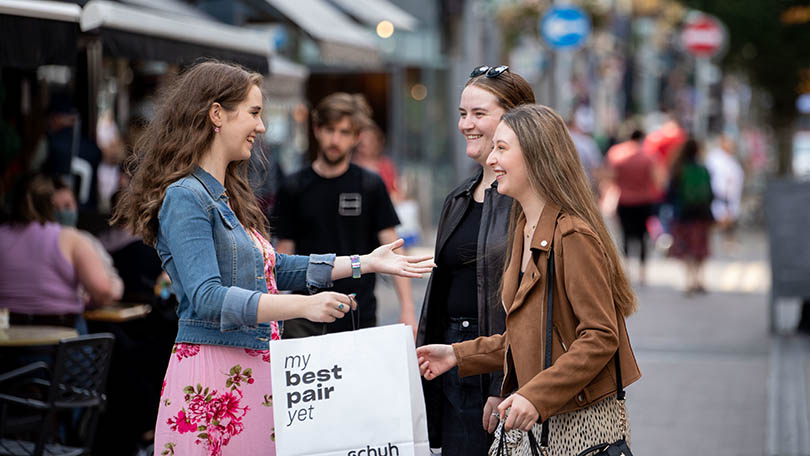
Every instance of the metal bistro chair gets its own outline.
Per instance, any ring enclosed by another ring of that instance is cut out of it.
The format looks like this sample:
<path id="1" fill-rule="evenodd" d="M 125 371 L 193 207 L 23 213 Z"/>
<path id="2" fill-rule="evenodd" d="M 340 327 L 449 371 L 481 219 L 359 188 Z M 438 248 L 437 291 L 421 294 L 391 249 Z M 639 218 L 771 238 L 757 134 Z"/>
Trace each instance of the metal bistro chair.
<path id="1" fill-rule="evenodd" d="M 56 455 L 63 456 L 86 455 L 90 453 L 99 416 L 106 402 L 105 388 L 113 350 L 114 336 L 108 333 L 100 333 L 61 340 L 57 347 L 54 362 L 51 369 L 45 362 L 36 362 L 4 374 L 0 376 L 0 455 L 29 456 Z M 31 440 L 19 440 L 8 438 L 9 428 L 8 408 L 13 404 L 16 410 L 26 409 L 37 413 L 41 418 Z M 66 410 L 66 423 L 56 427 L 56 413 Z M 65 441 L 57 443 L 57 434 L 65 436 Z"/>

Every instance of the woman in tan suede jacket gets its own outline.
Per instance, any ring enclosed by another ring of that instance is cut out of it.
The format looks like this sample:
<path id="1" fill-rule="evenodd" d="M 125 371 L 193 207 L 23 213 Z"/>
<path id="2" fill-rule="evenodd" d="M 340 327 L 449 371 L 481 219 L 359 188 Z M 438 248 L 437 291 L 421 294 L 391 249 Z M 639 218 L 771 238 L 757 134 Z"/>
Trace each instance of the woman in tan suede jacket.
<path id="1" fill-rule="evenodd" d="M 616 376 L 613 358 L 618 351 L 624 387 L 641 376 L 626 333 L 625 318 L 636 309 L 636 299 L 622 268 L 618 253 L 593 200 L 588 181 L 563 120 L 548 107 L 527 104 L 504 115 L 494 137 L 495 146 L 486 163 L 497 175 L 498 191 L 516 199 L 512 219 L 511 252 L 503 278 L 502 296 L 507 315 L 505 333 L 451 345 L 428 345 L 417 349 L 421 372 L 429 380 L 457 365 L 461 377 L 504 369 L 505 375 L 501 394 L 508 397 L 497 409 L 505 429 L 531 430 L 536 423 L 551 417 L 549 449 L 553 455 L 576 454 L 593 445 L 623 437 L 618 425 L 621 404 L 616 401 Z M 547 286 L 547 263 L 552 251 L 554 256 L 552 366 L 543 371 Z"/>

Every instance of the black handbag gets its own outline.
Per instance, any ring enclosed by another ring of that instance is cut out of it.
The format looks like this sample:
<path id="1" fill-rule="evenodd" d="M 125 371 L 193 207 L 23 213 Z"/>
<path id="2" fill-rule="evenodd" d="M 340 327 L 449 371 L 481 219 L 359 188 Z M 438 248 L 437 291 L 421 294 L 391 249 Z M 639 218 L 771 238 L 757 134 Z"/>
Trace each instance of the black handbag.
<path id="1" fill-rule="evenodd" d="M 602 444 L 594 446 L 581 452 L 578 456 L 632 456 L 630 449 L 624 438 L 621 439 L 609 444 Z"/>
<path id="2" fill-rule="evenodd" d="M 613 358 L 615 365 L 617 385 L 617 400 L 620 405 L 619 425 L 623 438 L 611 443 L 605 442 L 591 447 L 579 453 L 578 456 L 633 456 L 631 451 L 626 441 L 627 429 L 627 421 L 625 401 L 625 393 L 622 381 L 618 348 Z M 544 364 L 544 370 L 552 365 L 552 343 L 553 323 L 552 318 L 554 271 L 553 244 L 549 250 L 547 282 L 547 301 Z M 548 456 L 549 423 L 547 418 L 542 424 L 540 441 L 539 445 L 532 430 L 528 431 L 529 447 L 533 456 Z M 508 456 L 504 444 L 505 439 L 502 434 L 498 444 L 497 456 Z"/>

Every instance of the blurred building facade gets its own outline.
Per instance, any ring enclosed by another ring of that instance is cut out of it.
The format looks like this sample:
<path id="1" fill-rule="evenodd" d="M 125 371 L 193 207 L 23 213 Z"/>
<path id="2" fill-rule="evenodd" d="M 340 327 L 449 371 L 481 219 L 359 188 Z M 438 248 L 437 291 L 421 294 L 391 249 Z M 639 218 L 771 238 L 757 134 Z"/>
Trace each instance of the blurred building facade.
<path id="1" fill-rule="evenodd" d="M 1 41 L 0 50 L 0 101 L 5 125 L 0 125 L 4 176 L 36 164 L 51 92 L 68 91 L 81 118 L 84 135 L 96 140 L 98 119 L 112 119 L 125 144 L 134 125 L 150 118 L 153 95 L 164 79 L 203 56 L 235 61 L 266 74 L 266 152 L 286 174 L 304 165 L 312 144 L 308 109 L 332 91 L 364 93 L 374 111 L 374 117 L 387 136 L 387 153 L 399 165 L 407 196 L 418 201 L 426 229 L 435 224 L 444 195 L 472 169 L 463 152 L 463 137 L 456 131 L 458 97 L 470 71 L 475 66 L 507 64 L 533 85 L 539 103 L 550 105 L 567 118 L 580 111 L 603 150 L 618 138 L 623 120 L 640 115 L 653 128 L 665 112 L 673 114 L 685 127 L 695 127 L 696 96 L 704 96 L 705 118 L 699 126 L 708 134 L 724 131 L 739 139 L 741 157 L 756 171 L 772 169 L 766 129 L 758 125 L 757 113 L 768 105 L 741 75 L 723 74 L 714 61 L 704 68 L 709 90 L 697 95 L 695 88 L 696 64 L 680 45 L 679 30 L 688 11 L 676 0 L 584 0 L 572 2 L 585 10 L 592 25 L 589 38 L 577 50 L 555 51 L 542 39 L 537 26 L 543 14 L 557 2 L 544 0 L 110 0 L 38 1 L 0 0 Z"/>

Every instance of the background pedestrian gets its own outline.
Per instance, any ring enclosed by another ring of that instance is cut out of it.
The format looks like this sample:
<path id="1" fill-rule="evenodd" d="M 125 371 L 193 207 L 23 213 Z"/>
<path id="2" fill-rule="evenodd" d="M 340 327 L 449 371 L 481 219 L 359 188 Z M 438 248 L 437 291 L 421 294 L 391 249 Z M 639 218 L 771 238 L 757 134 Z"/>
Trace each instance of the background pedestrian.
<path id="1" fill-rule="evenodd" d="M 713 197 L 711 178 L 708 170 L 701 162 L 700 145 L 696 139 L 690 138 L 683 145 L 672 167 L 668 198 L 673 208 L 674 223 L 673 228 L 673 243 L 669 254 L 684 261 L 686 276 L 686 295 L 706 292 L 702 279 L 702 267 L 710 253 L 709 232 L 713 219 L 711 208 Z"/>

